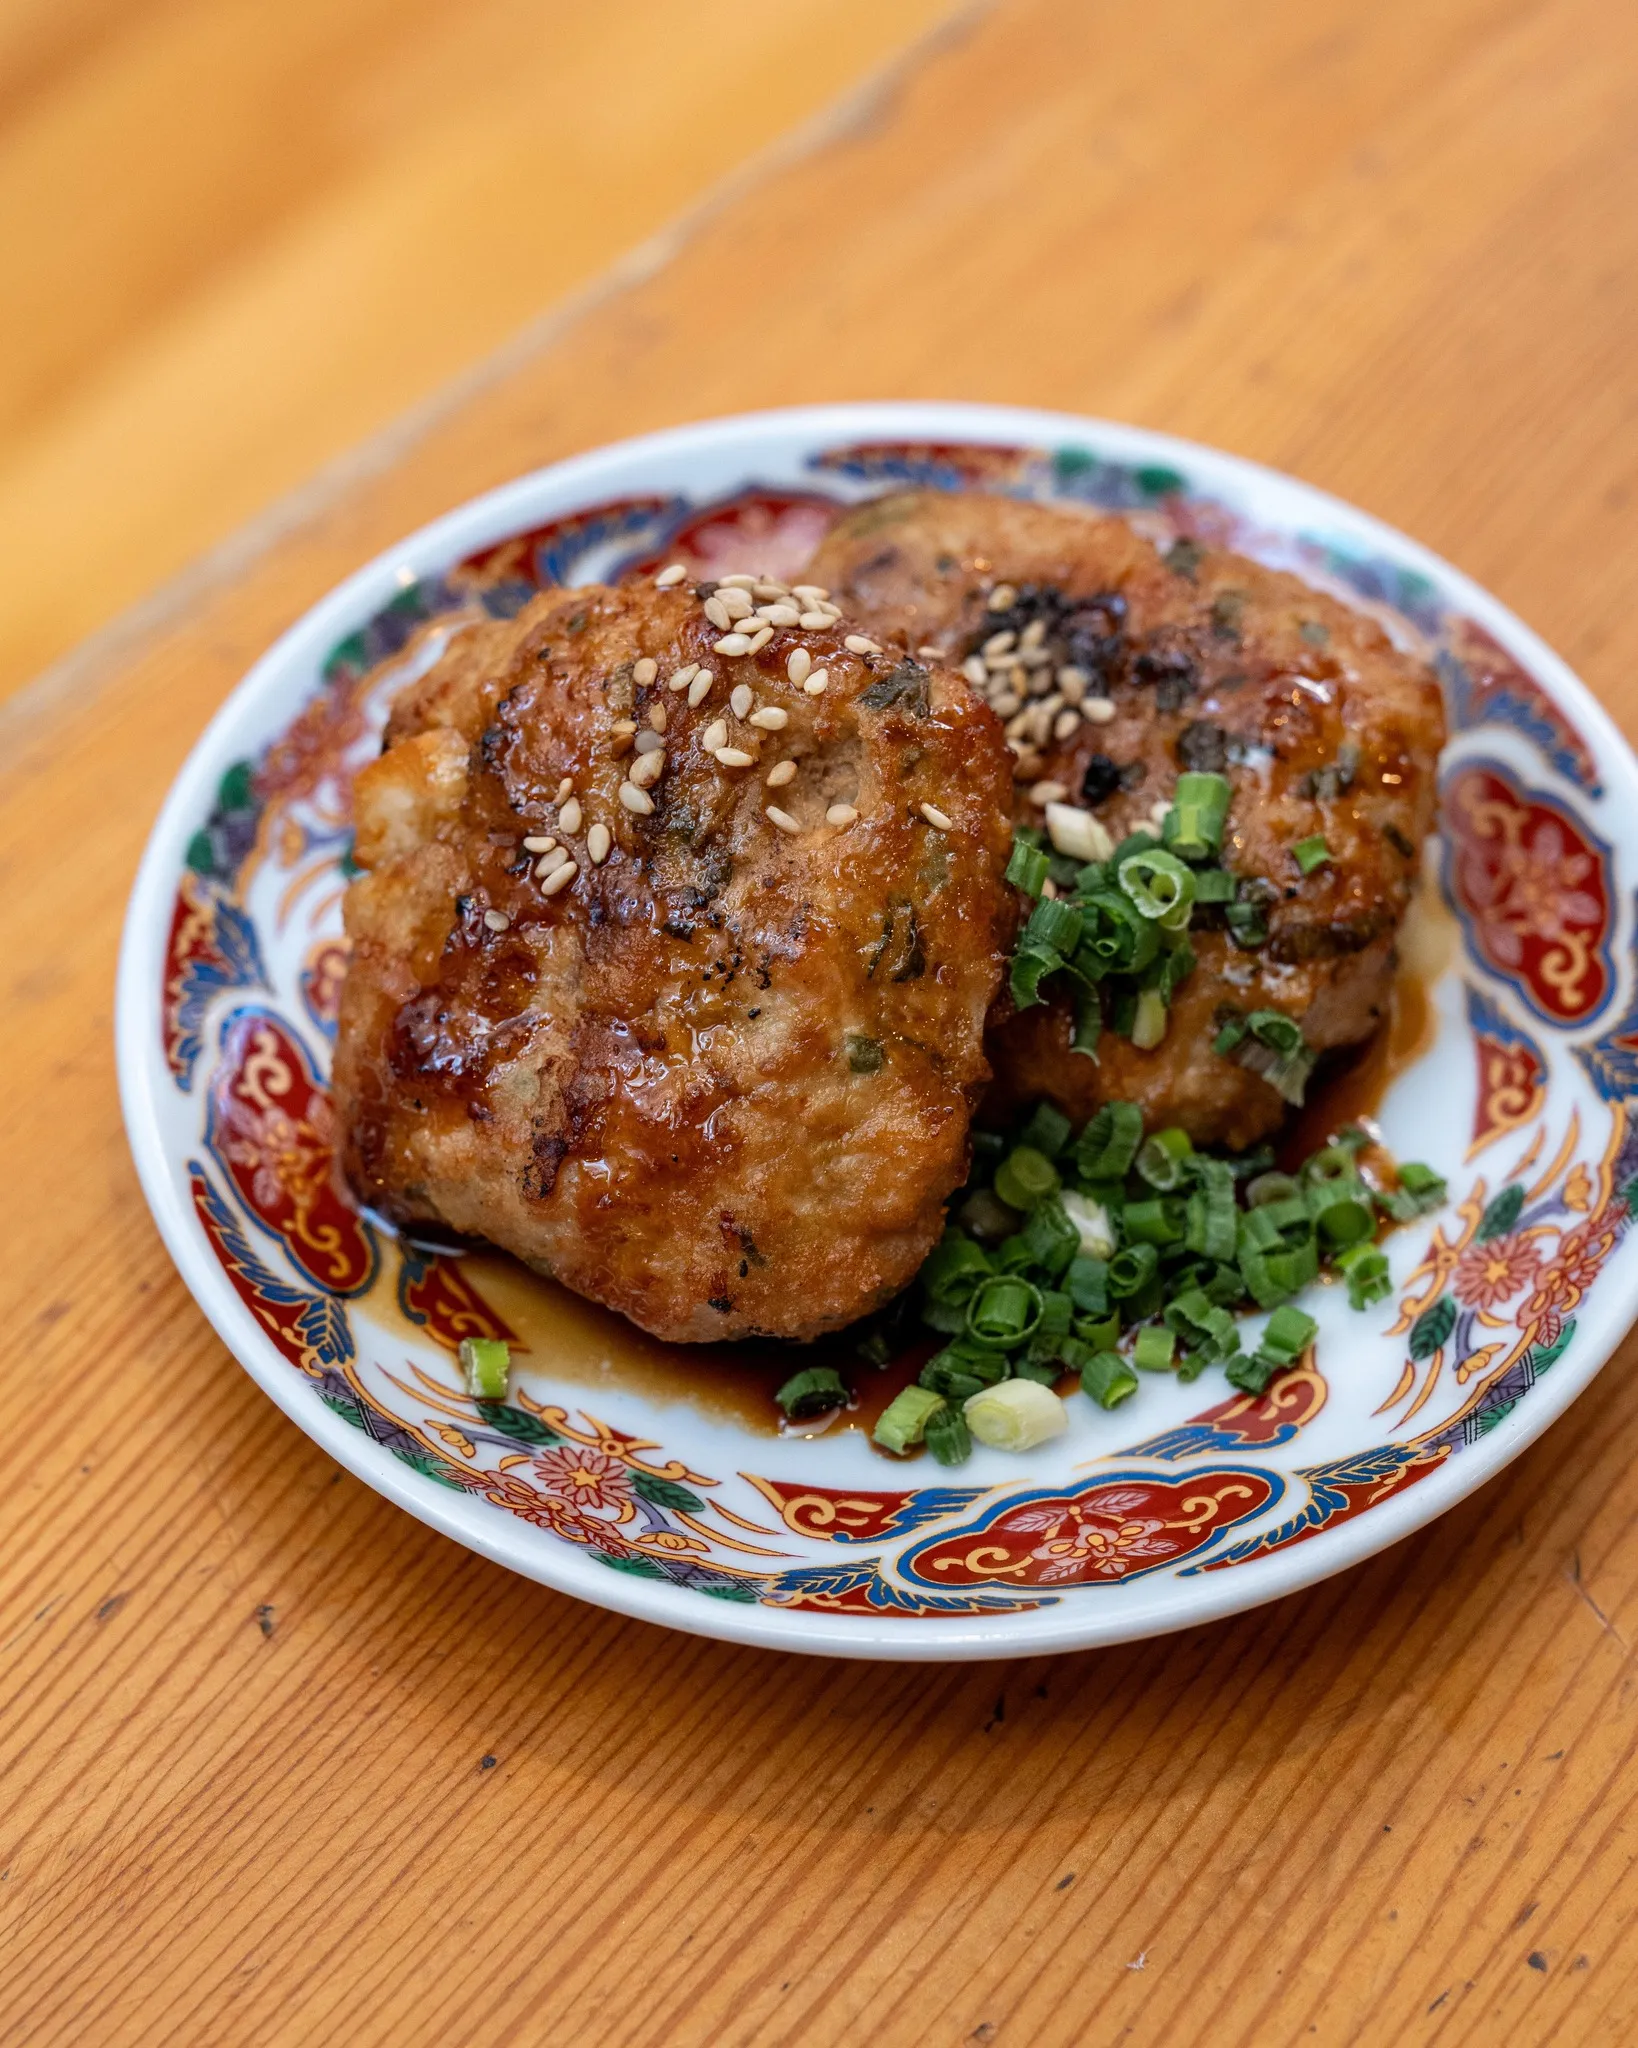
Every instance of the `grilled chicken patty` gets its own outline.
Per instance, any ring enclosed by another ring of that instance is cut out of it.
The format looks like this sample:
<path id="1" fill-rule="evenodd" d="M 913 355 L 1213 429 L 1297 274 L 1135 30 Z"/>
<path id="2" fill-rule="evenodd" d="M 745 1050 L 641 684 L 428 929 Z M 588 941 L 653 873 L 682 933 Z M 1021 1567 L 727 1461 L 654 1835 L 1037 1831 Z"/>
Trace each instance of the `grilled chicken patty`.
<path id="1" fill-rule="evenodd" d="M 1221 856 L 1245 899 L 1265 905 L 1267 939 L 1251 947 L 1210 926 L 1189 933 L 1198 964 L 1173 997 L 1164 1041 L 1147 1052 L 1106 1029 L 1093 1059 L 1071 1051 L 1072 1017 L 1064 995 L 1021 1011 L 998 1005 L 988 1043 L 997 1079 L 987 1115 L 1045 1097 L 1078 1121 L 1111 1098 L 1139 1102 L 1150 1127 L 1180 1124 L 1196 1142 L 1246 1146 L 1277 1127 L 1287 1105 L 1263 1077 L 1212 1050 L 1221 1016 L 1272 1008 L 1296 1020 L 1316 1053 L 1366 1040 L 1385 1015 L 1396 963 L 1395 937 L 1418 877 L 1422 844 L 1434 820 L 1436 759 L 1445 737 L 1442 698 L 1430 667 L 1396 649 L 1377 623 L 1288 575 L 1186 539 L 1163 552 L 1123 521 L 978 494 L 904 492 L 865 503 L 831 530 L 807 573 L 881 640 L 961 665 L 1003 719 L 1013 748 L 1017 821 L 1039 824 L 1051 799 L 1089 809 L 1116 840 L 1156 824 L 1183 769 L 1220 771 L 1234 789 Z M 1305 875 L 1292 849 L 1319 834 L 1329 856 Z"/>
<path id="2" fill-rule="evenodd" d="M 1011 938 L 1015 902 L 1003 879 L 1010 836 L 1010 763 L 998 720 L 957 672 L 846 647 L 847 627 L 823 601 L 759 587 L 640 585 L 541 594 L 512 621 L 472 625 L 394 704 L 381 757 L 356 778 L 356 880 L 345 905 L 351 952 L 333 1078 L 353 1187 L 389 1217 L 481 1235 L 663 1338 L 807 1337 L 850 1323 L 906 1285 L 940 1232 L 943 1204 L 967 1170 L 970 1115 L 988 1077 L 982 1034 Z"/>

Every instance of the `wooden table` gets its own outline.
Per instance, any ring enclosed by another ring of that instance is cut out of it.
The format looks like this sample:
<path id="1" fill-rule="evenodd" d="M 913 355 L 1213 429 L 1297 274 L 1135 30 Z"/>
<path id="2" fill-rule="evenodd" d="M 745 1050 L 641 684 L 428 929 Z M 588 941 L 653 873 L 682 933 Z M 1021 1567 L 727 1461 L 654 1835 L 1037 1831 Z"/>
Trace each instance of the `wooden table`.
<path id="1" fill-rule="evenodd" d="M 8 969 L 4 1232 L 14 1262 L 0 1441 L 0 2042 L 1146 2043 L 1618 2043 L 1637 2036 L 1638 1422 L 1631 1343 L 1555 1430 L 1479 1496 L 1374 1563 L 1242 1620 L 1117 1651 L 1006 1666 L 878 1669 L 723 1649 L 585 1609 L 466 1555 L 337 1472 L 233 1366 L 178 1283 L 146 1218 L 119 1128 L 108 1031 L 115 930 L 159 795 L 207 714 L 267 640 L 347 568 L 444 506 L 528 465 L 666 421 L 744 406 L 862 395 L 970 396 L 1071 407 L 1166 426 L 1282 465 L 1386 515 L 1474 572 L 1555 642 L 1629 729 L 1638 729 L 1638 16 L 1605 0 L 1005 1 L 968 12 L 883 95 L 696 221 L 651 275 L 615 285 L 314 504 L 124 653 L 19 697 L 6 712 L 0 831 Z"/>

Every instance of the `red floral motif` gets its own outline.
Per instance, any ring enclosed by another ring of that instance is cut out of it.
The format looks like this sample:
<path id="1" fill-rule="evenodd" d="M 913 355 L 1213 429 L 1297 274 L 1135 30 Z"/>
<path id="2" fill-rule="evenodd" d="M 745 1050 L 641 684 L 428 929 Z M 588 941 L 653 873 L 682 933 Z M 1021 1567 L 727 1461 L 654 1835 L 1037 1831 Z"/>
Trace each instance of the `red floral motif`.
<path id="1" fill-rule="evenodd" d="M 1609 912 L 1608 854 L 1554 801 L 1538 793 L 1524 794 L 1496 769 L 1470 765 L 1454 775 L 1446 787 L 1444 808 L 1453 895 L 1469 922 L 1478 951 L 1494 969 L 1510 978 L 1537 1010 L 1558 1024 L 1584 1021 L 1604 1004 L 1611 982 L 1606 946 Z"/>
<path id="2" fill-rule="evenodd" d="M 1281 1484 L 1274 1476 L 1249 1468 L 1191 1473 L 1172 1479 L 1134 1473 L 1093 1481 L 1062 1495 L 1028 1495 L 1003 1504 L 964 1527 L 930 1539 L 900 1560 L 903 1575 L 936 1586 L 966 1586 L 991 1583 L 1035 1587 L 1113 1583 L 1175 1561 L 1201 1549 L 1222 1530 L 1255 1515 L 1277 1496 Z"/>
<path id="3" fill-rule="evenodd" d="M 534 1477 L 543 1492 L 554 1498 L 568 1502 L 577 1508 L 616 1511 L 620 1519 L 629 1519 L 634 1490 L 629 1470 L 619 1459 L 594 1448 L 570 1444 L 541 1450 L 533 1460 Z"/>
<path id="4" fill-rule="evenodd" d="M 371 1285 L 376 1269 L 376 1243 L 343 1189 L 335 1156 L 334 1109 L 299 1045 L 274 1013 L 257 1008 L 237 1012 L 226 1025 L 220 1057 L 212 1075 L 207 1140 L 252 1216 L 283 1243 L 291 1259 L 309 1279 L 333 1294 L 356 1295 Z"/>
<path id="5" fill-rule="evenodd" d="M 1454 1294 L 1464 1305 L 1490 1311 L 1514 1296 L 1533 1280 L 1542 1265 L 1541 1248 L 1528 1236 L 1513 1235 L 1469 1245 L 1457 1261 L 1452 1282 Z"/>
<path id="6" fill-rule="evenodd" d="M 1522 1328 L 1537 1323 L 1536 1340 L 1542 1343 L 1553 1341 L 1545 1335 L 1547 1323 L 1552 1322 L 1555 1336 L 1564 1318 L 1574 1310 L 1593 1283 L 1617 1240 L 1618 1232 L 1608 1213 L 1564 1234 L 1551 1261 L 1541 1270 L 1534 1291 L 1517 1318 Z"/>

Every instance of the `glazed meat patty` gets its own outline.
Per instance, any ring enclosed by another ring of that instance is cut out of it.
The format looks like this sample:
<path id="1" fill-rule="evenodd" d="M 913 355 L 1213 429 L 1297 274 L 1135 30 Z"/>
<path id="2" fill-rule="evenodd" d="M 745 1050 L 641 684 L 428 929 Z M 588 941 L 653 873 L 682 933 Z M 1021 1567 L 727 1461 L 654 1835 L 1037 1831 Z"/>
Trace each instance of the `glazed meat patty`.
<path id="1" fill-rule="evenodd" d="M 1221 1015 L 1273 1008 L 1296 1020 L 1316 1053 L 1364 1041 L 1384 1018 L 1395 967 L 1395 936 L 1418 878 L 1423 840 L 1434 822 L 1436 758 L 1446 736 L 1441 695 L 1430 667 L 1397 649 L 1375 622 L 1291 576 L 1187 539 L 1161 550 L 1125 521 L 977 494 L 909 492 L 867 502 L 833 528 L 807 573 L 879 638 L 964 667 L 1004 721 L 1014 755 L 1016 818 L 1040 824 L 1051 800 L 1090 810 L 1115 841 L 1155 825 L 1184 769 L 1225 774 L 1234 790 L 1221 857 L 1245 899 L 1264 905 L 1267 939 L 1243 946 L 1223 927 L 1190 931 L 1198 966 L 1173 997 L 1165 1040 L 1148 1052 L 1105 1030 L 1095 1061 L 1070 1051 L 1072 1020 L 1064 997 L 1017 1012 L 1004 1000 L 992 1020 L 993 1112 L 1044 1096 L 1078 1121 L 1109 1098 L 1140 1102 L 1150 1125 L 1181 1124 L 1197 1142 L 1245 1146 L 1276 1128 L 1288 1106 L 1264 1078 L 1212 1049 Z M 1292 848 L 1319 834 L 1331 856 L 1305 875 Z"/>
<path id="2" fill-rule="evenodd" d="M 850 629 L 829 608 L 768 586 L 647 584 L 542 594 L 510 622 L 471 625 L 394 704 L 382 755 L 356 778 L 356 880 L 345 904 L 351 947 L 333 1076 L 348 1173 L 359 1195 L 390 1217 L 481 1235 L 662 1338 L 807 1337 L 847 1324 L 903 1288 L 940 1232 L 943 1204 L 967 1170 L 970 1115 L 988 1077 L 982 1034 L 1011 940 L 1015 901 L 1003 878 L 1009 847 L 1010 762 L 998 719 L 957 672 L 843 644 Z"/>

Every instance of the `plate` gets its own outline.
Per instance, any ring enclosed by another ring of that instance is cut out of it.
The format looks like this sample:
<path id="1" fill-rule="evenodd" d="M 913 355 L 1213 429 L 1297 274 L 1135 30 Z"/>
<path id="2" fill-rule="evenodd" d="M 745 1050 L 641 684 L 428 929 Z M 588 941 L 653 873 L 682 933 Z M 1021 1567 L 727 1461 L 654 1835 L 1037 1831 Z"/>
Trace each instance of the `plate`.
<path id="1" fill-rule="evenodd" d="M 1530 631 L 1461 573 L 1377 521 L 1304 485 L 1228 455 L 1110 422 L 1004 408 L 888 403 L 802 409 L 711 422 L 616 445 L 513 482 L 436 521 L 347 580 L 258 661 L 195 747 L 157 821 L 129 906 L 116 1006 L 122 1101 L 141 1182 L 170 1252 L 207 1317 L 256 1382 L 339 1463 L 423 1521 L 511 1569 L 607 1608 L 697 1633 L 793 1651 L 917 1660 L 1035 1655 L 1136 1638 L 1244 1610 L 1321 1579 L 1424 1525 L 1508 1464 L 1586 1386 L 1633 1320 L 1638 1018 L 1632 922 L 1638 873 L 1638 764 L 1590 694 Z M 722 1363 L 668 1350 L 496 1255 L 459 1256 L 402 1242 L 353 1210 L 338 1182 L 327 1081 L 340 977 L 351 771 L 375 751 L 388 696 L 474 614 L 511 614 L 542 584 L 593 581 L 680 557 L 705 572 L 797 570 L 840 507 L 902 485 L 987 489 L 1126 514 L 1152 532 L 1225 544 L 1328 587 L 1431 655 L 1445 684 L 1453 736 L 1442 765 L 1442 852 L 1419 915 L 1426 1030 L 1378 1110 L 1389 1147 L 1449 1174 L 1450 1205 L 1389 1239 L 1394 1294 L 1363 1315 L 1322 1285 L 1304 1303 L 1321 1325 L 1313 1350 L 1258 1398 L 1156 1377 L 1111 1415 L 1075 1398 L 1069 1435 L 1023 1459 L 981 1448 L 957 1471 L 885 1458 L 857 1428 L 779 1436 L 757 1379 L 748 1396 Z M 462 1394 L 452 1352 L 462 1335 L 489 1332 L 519 1346 L 512 1398 L 480 1409 Z"/>

